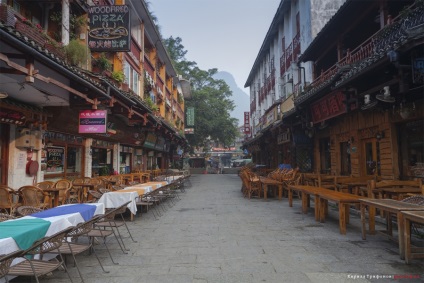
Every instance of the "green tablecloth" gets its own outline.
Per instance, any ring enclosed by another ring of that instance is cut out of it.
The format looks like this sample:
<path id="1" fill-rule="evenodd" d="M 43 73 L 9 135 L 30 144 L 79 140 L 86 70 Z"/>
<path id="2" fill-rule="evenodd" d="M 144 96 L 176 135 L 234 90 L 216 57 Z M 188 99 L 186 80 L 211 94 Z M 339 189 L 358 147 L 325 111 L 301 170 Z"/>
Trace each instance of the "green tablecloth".
<path id="1" fill-rule="evenodd" d="M 0 239 L 12 237 L 16 242 L 20 249 L 24 250 L 30 247 L 35 241 L 44 237 L 47 231 L 51 224 L 51 222 L 41 219 L 36 218 L 32 219 L 19 219 L 11 221 L 0 222 Z"/>

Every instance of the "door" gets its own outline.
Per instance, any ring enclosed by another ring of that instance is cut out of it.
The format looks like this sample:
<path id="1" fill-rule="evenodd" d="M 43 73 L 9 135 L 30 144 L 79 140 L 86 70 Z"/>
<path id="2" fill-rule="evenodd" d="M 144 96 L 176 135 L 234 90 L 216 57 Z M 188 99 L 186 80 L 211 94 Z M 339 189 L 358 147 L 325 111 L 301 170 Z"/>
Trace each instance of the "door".
<path id="1" fill-rule="evenodd" d="M 364 158 L 363 165 L 365 166 L 360 166 L 363 168 L 363 172 L 362 172 L 364 176 L 371 176 L 375 175 L 380 176 L 381 174 L 380 151 L 379 141 L 375 138 L 369 138 L 371 139 L 367 139 L 363 140 L 363 160 Z"/>

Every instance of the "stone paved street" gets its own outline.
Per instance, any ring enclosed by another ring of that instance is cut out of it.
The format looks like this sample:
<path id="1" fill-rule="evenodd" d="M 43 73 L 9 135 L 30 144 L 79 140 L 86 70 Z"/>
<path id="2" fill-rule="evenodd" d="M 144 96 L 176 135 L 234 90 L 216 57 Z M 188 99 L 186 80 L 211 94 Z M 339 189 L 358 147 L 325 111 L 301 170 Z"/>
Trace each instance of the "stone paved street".
<path id="1" fill-rule="evenodd" d="M 423 282 L 424 260 L 414 260 L 413 264 L 407 265 L 399 258 L 397 244 L 388 240 L 380 234 L 368 236 L 366 242 L 361 239 L 360 221 L 357 215 L 351 213 L 351 222 L 348 226 L 346 235 L 339 235 L 337 212 L 334 208 L 330 208 L 328 220 L 324 223 L 315 222 L 312 208 L 307 216 L 300 212 L 300 201 L 296 198 L 293 208 L 289 208 L 287 199 L 279 200 L 245 199 L 240 192 L 241 184 L 239 177 L 235 174 L 223 175 L 205 175 L 191 176 L 191 184 L 176 205 L 168 208 L 159 219 L 155 220 L 151 212 L 136 217 L 134 222 L 129 223 L 130 230 L 138 242 L 134 244 L 124 231 L 125 240 L 130 250 L 128 254 L 123 254 L 113 239 L 109 242 L 118 265 L 112 264 L 103 247 L 98 246 L 98 252 L 109 274 L 103 273 L 94 256 L 78 256 L 86 282 L 112 283 L 139 282 L 182 283 L 247 282 Z M 392 279 L 367 279 L 368 275 L 383 276 L 402 275 L 416 275 L 421 279 L 396 280 Z M 55 271 L 52 276 L 43 278 L 42 282 L 68 282 L 64 273 Z M 69 260 L 68 265 L 75 282 L 80 282 L 75 268 Z M 352 276 L 363 276 L 356 280 Z"/>

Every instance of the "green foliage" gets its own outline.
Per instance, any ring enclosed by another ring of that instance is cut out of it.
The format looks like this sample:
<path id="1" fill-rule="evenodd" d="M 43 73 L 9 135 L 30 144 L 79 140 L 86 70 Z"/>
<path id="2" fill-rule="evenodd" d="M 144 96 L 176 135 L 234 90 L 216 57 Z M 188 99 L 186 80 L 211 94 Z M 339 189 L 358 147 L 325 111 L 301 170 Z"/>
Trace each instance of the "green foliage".
<path id="1" fill-rule="evenodd" d="M 231 117 L 230 113 L 235 107 L 234 103 L 231 99 L 232 93 L 228 85 L 222 80 L 217 80 L 213 79 L 213 75 L 217 73 L 217 69 L 202 70 L 198 68 L 196 62 L 185 60 L 186 51 L 184 49 L 181 38 L 175 38 L 171 37 L 163 41 L 170 56 L 176 71 L 191 82 L 192 96 L 191 100 L 185 100 L 185 107 L 194 107 L 195 111 L 195 125 L 194 134 L 185 135 L 192 148 L 205 145 L 208 138 L 219 141 L 225 146 L 232 145 L 238 133 L 237 119 Z"/>
<path id="2" fill-rule="evenodd" d="M 72 65 L 78 65 L 86 62 L 88 50 L 86 46 L 82 44 L 77 40 L 73 39 L 75 40 L 71 40 L 67 46 L 64 46 L 64 50 L 67 60 L 68 63 Z"/>
<path id="3" fill-rule="evenodd" d="M 123 83 L 125 80 L 125 76 L 123 72 L 121 71 L 114 71 L 111 76 L 114 80 L 120 83 Z"/>
<path id="4" fill-rule="evenodd" d="M 101 71 L 110 70 L 112 69 L 112 65 L 110 61 L 107 58 L 105 54 L 106 53 L 101 53 L 99 57 L 95 61 L 95 66 L 97 66 Z"/>
<path id="5" fill-rule="evenodd" d="M 79 30 L 80 28 L 85 26 L 86 24 L 86 20 L 83 16 L 79 16 L 75 14 L 73 14 L 71 9 L 71 13 L 69 18 L 69 22 L 70 28 L 69 27 L 70 38 L 71 40 L 76 39 L 78 38 L 79 34 Z M 61 25 L 62 19 L 62 12 L 60 11 L 55 11 L 51 13 L 50 18 L 51 21 Z M 60 34 L 55 34 L 55 39 L 60 40 L 61 37 Z"/>

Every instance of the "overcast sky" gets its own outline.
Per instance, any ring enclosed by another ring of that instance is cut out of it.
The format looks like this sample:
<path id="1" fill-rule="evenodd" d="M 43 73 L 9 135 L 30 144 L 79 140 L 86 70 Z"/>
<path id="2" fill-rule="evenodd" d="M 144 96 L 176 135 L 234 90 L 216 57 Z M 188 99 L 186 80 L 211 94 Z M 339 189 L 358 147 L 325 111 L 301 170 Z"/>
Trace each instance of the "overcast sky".
<path id="1" fill-rule="evenodd" d="M 244 86 L 251 69 L 280 2 L 280 0 L 151 0 L 149 5 L 151 12 L 158 18 L 158 22 L 163 37 L 181 37 L 185 50 L 187 50 L 186 59 L 197 63 L 198 67 L 204 70 L 217 67 L 219 71 L 227 71 L 233 75 L 238 86 L 247 92 Z"/>

